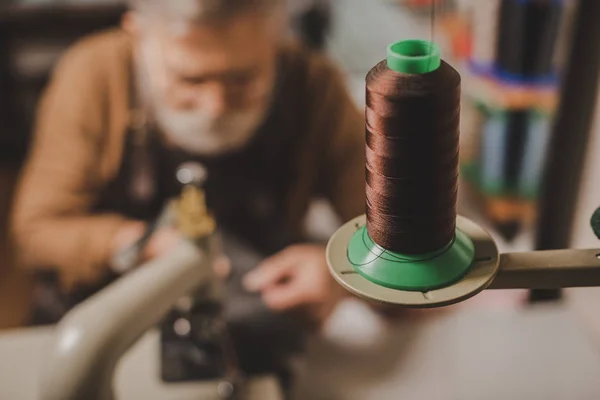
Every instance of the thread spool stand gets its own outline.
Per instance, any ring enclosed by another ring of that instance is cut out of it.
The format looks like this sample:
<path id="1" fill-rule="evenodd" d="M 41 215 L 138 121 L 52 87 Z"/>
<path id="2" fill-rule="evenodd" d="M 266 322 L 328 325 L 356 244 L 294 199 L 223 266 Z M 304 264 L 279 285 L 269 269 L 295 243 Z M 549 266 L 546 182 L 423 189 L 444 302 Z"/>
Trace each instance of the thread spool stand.
<path id="1" fill-rule="evenodd" d="M 377 224 L 373 231 L 368 218 L 378 217 L 371 205 L 367 209 L 367 214 L 347 223 L 331 240 L 327 253 L 332 273 L 341 284 L 359 296 L 386 303 L 403 304 L 415 307 L 440 306 L 465 299 L 481 291 L 491 282 L 497 270 L 498 251 L 488 234 L 479 227 L 466 219 L 461 218 L 455 229 L 453 216 L 452 231 L 446 234 L 443 242 L 438 240 L 424 245 L 422 240 L 437 236 L 420 230 L 424 217 L 406 217 L 407 209 L 398 209 L 404 220 L 411 222 L 399 231 L 411 232 L 406 238 L 412 245 L 395 248 L 385 235 L 392 235 L 389 229 L 382 231 Z M 448 80 L 459 82 L 458 76 L 452 77 L 451 67 L 445 64 L 441 73 L 440 49 L 431 42 L 409 40 L 395 43 L 388 47 L 387 64 L 388 71 L 406 76 L 422 75 L 423 79 L 434 79 L 441 84 L 437 77 L 448 76 Z M 423 189 L 408 192 L 403 185 L 396 191 L 416 202 L 422 196 L 447 196 L 447 189 L 433 191 L 429 188 L 446 187 L 447 183 L 430 181 L 431 176 L 415 174 L 412 169 L 413 174 L 401 174 L 385 178 L 393 180 L 399 176 L 423 182 Z M 413 134 L 426 137 L 434 134 L 436 138 L 454 135 L 456 131 L 452 124 L 447 124 L 447 131 L 428 131 L 431 127 L 426 124 L 423 131 L 417 130 Z M 450 107 L 447 98 L 426 106 L 427 113 L 438 110 L 438 117 L 443 119 Z M 368 130 L 368 134 L 394 138 L 398 137 L 398 131 L 372 133 Z M 425 207 L 418 210 L 426 216 L 432 210 Z M 367 179 L 367 195 L 374 190 Z M 418 146 L 415 150 L 426 152 L 428 147 Z M 477 268 L 473 268 L 475 259 L 487 261 L 478 263 Z M 417 104 L 422 104 L 421 97 L 414 97 Z M 449 152 L 456 152 L 452 145 L 447 146 Z M 392 233 L 398 231 L 396 226 L 390 225 Z M 427 78 L 423 75 L 432 73 L 449 75 L 431 75 Z M 450 97 L 456 101 L 452 96 L 460 92 L 448 92 Z M 402 80 L 401 87 L 411 87 Z M 378 110 L 372 109 L 370 113 L 378 115 Z M 449 210 L 453 210 L 455 206 L 448 203 Z M 438 223 L 439 228 L 430 229 L 446 229 Z M 422 239 L 413 240 L 415 235 Z M 367 118 L 368 128 L 371 121 Z M 450 163 L 447 168 L 453 170 Z M 437 117 L 433 114 L 427 118 Z"/>
<path id="2" fill-rule="evenodd" d="M 326 255 L 330 271 L 335 280 L 350 292 L 368 301 L 414 308 L 429 308 L 445 306 L 463 301 L 488 288 L 551 288 L 600 286 L 600 250 L 562 250 L 507 254 L 500 254 L 492 237 L 478 224 L 459 215 L 456 220 L 456 233 L 454 239 L 446 246 L 433 252 L 411 255 L 392 252 L 375 243 L 367 231 L 367 215 L 362 215 L 346 223 L 332 236 L 327 247 Z M 428 58 L 433 55 L 439 59 L 439 54 L 434 51 L 424 56 L 409 50 L 404 54 L 396 50 L 404 48 L 397 43 L 388 48 L 388 67 L 404 73 L 427 73 L 436 69 L 437 61 Z"/>
<path id="3" fill-rule="evenodd" d="M 453 283 L 428 290 L 403 290 L 384 286 L 369 279 L 358 272 L 357 268 L 350 260 L 349 253 L 351 249 L 350 243 L 355 236 L 363 230 L 366 222 L 366 217 L 362 215 L 346 223 L 331 237 L 326 252 L 330 272 L 336 281 L 350 292 L 366 300 L 393 305 L 399 305 L 414 308 L 426 308 L 446 306 L 465 300 L 475 295 L 488 287 L 497 275 L 499 264 L 499 255 L 498 250 L 491 236 L 477 224 L 466 218 L 459 216 L 457 220 L 457 229 L 473 243 L 473 260 L 466 265 L 465 273 L 452 280 Z M 441 259 L 434 265 L 429 265 L 429 271 L 423 271 L 426 275 L 421 275 L 421 284 L 427 279 L 439 280 L 445 270 L 452 266 L 450 261 Z M 427 269 L 426 262 L 419 261 L 409 265 L 402 263 L 388 266 L 400 276 L 404 275 L 405 269 L 412 270 L 420 268 Z M 375 249 L 365 253 L 365 266 L 372 266 L 384 250 L 376 245 Z"/>

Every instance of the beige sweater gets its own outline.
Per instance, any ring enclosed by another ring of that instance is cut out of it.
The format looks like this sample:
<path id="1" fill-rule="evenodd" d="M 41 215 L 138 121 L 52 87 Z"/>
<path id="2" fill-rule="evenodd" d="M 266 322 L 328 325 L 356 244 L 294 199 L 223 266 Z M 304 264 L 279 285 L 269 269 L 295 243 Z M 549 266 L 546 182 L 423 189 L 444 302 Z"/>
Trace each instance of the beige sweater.
<path id="1" fill-rule="evenodd" d="M 57 269 L 65 289 L 81 283 L 95 283 L 107 269 L 113 235 L 127 219 L 119 214 L 92 214 L 91 209 L 103 188 L 115 178 L 122 158 L 125 135 L 128 126 L 133 48 L 131 38 L 121 30 L 113 30 L 86 38 L 71 48 L 61 60 L 41 101 L 33 144 L 18 188 L 13 215 L 13 233 L 21 263 L 27 267 Z M 309 201 L 319 186 L 342 219 L 346 220 L 364 212 L 364 119 L 347 94 L 342 75 L 323 57 L 292 46 L 282 49 L 297 66 L 303 66 L 306 77 L 299 92 L 289 95 L 306 97 L 300 101 L 306 108 L 292 111 L 301 113 L 308 121 L 298 149 L 298 176 L 292 187 L 289 221 L 299 230 Z"/>

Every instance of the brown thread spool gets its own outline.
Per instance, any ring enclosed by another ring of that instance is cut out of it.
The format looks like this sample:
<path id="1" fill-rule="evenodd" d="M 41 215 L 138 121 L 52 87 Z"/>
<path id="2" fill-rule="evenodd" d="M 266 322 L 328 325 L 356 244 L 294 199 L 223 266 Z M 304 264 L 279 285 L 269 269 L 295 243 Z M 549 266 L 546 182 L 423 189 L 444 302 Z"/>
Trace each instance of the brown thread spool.
<path id="1" fill-rule="evenodd" d="M 373 241 L 387 250 L 407 254 L 420 254 L 438 250 L 445 247 L 454 239 L 456 224 L 456 202 L 458 183 L 458 170 L 460 103 L 460 75 L 449 65 L 442 60 L 437 68 L 428 68 L 431 72 L 414 71 L 404 72 L 403 67 L 390 69 L 388 61 L 382 61 L 369 72 L 366 81 L 366 154 L 367 158 L 366 173 L 366 201 L 367 230 Z M 429 54 L 426 47 L 416 48 L 409 57 L 425 57 Z"/>

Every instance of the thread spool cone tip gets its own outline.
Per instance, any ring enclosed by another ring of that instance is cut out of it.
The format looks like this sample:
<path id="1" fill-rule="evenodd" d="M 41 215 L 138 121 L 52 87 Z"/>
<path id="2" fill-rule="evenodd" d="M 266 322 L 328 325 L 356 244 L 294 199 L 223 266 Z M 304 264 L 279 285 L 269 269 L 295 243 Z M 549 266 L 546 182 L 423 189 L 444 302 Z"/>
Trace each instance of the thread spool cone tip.
<path id="1" fill-rule="evenodd" d="M 441 61 L 441 52 L 439 46 L 431 41 L 421 40 L 404 40 L 389 44 L 387 51 L 387 67 L 397 72 L 409 74 L 424 74 L 434 71 L 439 68 Z"/>

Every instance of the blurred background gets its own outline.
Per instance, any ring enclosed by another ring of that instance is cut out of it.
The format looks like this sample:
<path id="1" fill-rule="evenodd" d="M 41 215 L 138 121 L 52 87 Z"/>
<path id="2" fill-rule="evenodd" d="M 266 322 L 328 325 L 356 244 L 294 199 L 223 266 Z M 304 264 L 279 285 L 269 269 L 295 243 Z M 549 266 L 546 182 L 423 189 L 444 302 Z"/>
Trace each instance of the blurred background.
<path id="1" fill-rule="evenodd" d="M 589 219 L 600 203 L 599 157 L 600 151 L 600 108 L 596 107 L 592 115 L 593 124 L 577 141 L 582 144 L 571 164 L 578 179 L 571 188 L 572 204 L 565 204 L 567 217 L 544 221 L 543 229 L 560 231 L 559 237 L 548 238 L 540 229 L 540 206 L 551 193 L 544 191 L 541 181 L 558 176 L 548 173 L 548 155 L 561 105 L 561 92 L 572 44 L 579 1 L 437 0 L 432 32 L 431 0 L 334 0 L 317 3 L 290 0 L 290 31 L 309 46 L 329 54 L 345 72 L 348 86 L 359 108 L 365 106 L 364 79 L 369 69 L 382 59 L 388 43 L 406 38 L 432 38 L 441 45 L 444 59 L 460 71 L 463 79 L 460 212 L 480 223 L 491 232 L 503 252 L 566 247 L 598 247 L 598 243 L 589 226 Z M 0 0 L 0 329 L 22 327 L 27 321 L 32 288 L 31 278 L 13 263 L 7 228 L 12 192 L 27 150 L 37 102 L 56 60 L 69 45 L 86 34 L 118 25 L 125 6 L 118 1 L 82 0 L 61 1 L 39 0 Z M 553 370 L 552 375 L 537 382 L 541 385 L 558 378 L 565 387 L 580 387 L 580 397 L 559 393 L 554 398 L 533 393 L 528 399 L 591 399 L 600 397 L 600 388 L 591 376 L 600 372 L 600 351 L 582 342 L 582 330 L 567 324 L 571 317 L 562 313 L 508 321 L 502 310 L 499 319 L 478 318 L 477 326 L 468 321 L 434 329 L 461 332 L 481 327 L 482 335 L 502 331 L 504 323 L 523 327 L 496 339 L 489 347 L 526 348 L 531 341 L 540 339 L 541 355 L 555 347 L 551 339 L 546 342 L 535 334 L 527 336 L 528 329 L 552 331 L 564 337 L 567 348 L 554 358 L 548 356 L 545 362 L 572 364 L 574 376 L 557 378 L 563 370 Z M 531 293 L 499 292 L 489 295 L 476 305 L 482 310 L 501 310 L 543 301 L 562 302 L 568 296 L 558 291 L 539 291 Z M 443 354 L 446 359 L 456 356 L 464 378 L 478 366 L 494 371 L 491 353 L 468 359 L 459 349 L 468 347 L 465 342 L 453 342 L 455 352 Z M 358 367 L 346 373 L 362 373 L 367 381 L 391 391 L 395 385 L 382 385 L 380 376 L 395 368 L 406 374 L 406 366 L 400 368 L 396 360 L 374 360 L 363 356 L 356 359 L 385 363 L 370 374 Z M 337 221 L 328 215 L 327 204 L 316 203 L 309 222 L 314 231 L 326 236 L 335 229 Z M 334 338 L 353 325 L 347 320 L 365 321 L 363 311 L 352 311 L 330 323 L 330 333 Z M 323 384 L 325 377 L 337 378 L 322 371 L 334 361 L 316 360 L 306 378 Z M 335 347 L 330 358 L 348 361 L 349 354 Z M 595 302 L 581 301 L 585 313 L 594 314 Z M 430 359 L 435 350 L 429 348 L 414 359 Z M 435 370 L 437 363 L 433 361 L 420 367 Z M 435 391 L 427 399 L 445 398 Z M 529 360 L 531 368 L 545 361 Z M 324 351 L 320 341 L 315 348 Z"/>

